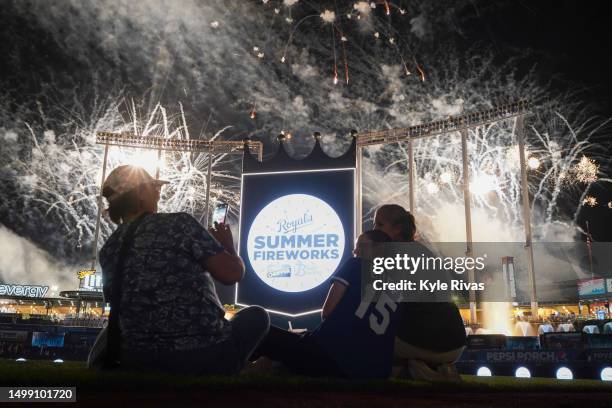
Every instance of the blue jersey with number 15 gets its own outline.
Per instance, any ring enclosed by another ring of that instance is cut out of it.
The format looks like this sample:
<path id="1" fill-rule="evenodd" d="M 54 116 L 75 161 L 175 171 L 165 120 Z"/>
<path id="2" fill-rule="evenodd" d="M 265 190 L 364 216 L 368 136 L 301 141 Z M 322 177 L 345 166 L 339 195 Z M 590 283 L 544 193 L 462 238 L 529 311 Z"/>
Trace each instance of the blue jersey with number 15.
<path id="1" fill-rule="evenodd" d="M 336 362 L 341 369 L 349 376 L 360 378 L 387 378 L 391 372 L 393 357 L 393 350 L 399 306 L 388 294 L 381 293 L 379 298 L 374 301 L 374 292 L 368 291 L 362 300 L 361 293 L 361 258 L 352 258 L 343 264 L 332 277 L 330 281 L 346 286 L 346 291 L 338 304 L 331 314 L 313 333 L 313 338 Z"/>

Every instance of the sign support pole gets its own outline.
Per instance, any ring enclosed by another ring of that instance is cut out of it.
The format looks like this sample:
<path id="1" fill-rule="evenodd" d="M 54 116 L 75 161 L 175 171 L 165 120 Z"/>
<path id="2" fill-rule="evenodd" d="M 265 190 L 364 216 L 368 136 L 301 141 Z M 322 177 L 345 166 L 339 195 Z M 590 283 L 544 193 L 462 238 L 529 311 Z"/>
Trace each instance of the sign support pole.
<path id="1" fill-rule="evenodd" d="M 469 168 L 467 148 L 468 129 L 461 129 L 462 160 L 463 168 L 463 185 L 464 201 L 465 217 L 466 239 L 466 257 L 473 257 L 473 241 L 472 230 L 471 207 L 471 195 L 469 185 Z M 476 302 L 474 289 L 469 291 L 470 317 L 471 324 L 476 324 L 478 323 Z M 470 283 L 475 282 L 474 271 L 473 269 L 468 269 L 468 279 Z"/>
<path id="2" fill-rule="evenodd" d="M 212 175 L 212 165 L 213 155 L 211 150 L 209 150 L 208 157 L 207 177 L 206 188 L 205 211 L 206 226 L 210 225 L 210 210 L 209 212 L 210 198 L 211 185 Z"/>
<path id="3" fill-rule="evenodd" d="M 102 207 L 102 191 L 104 180 L 105 182 L 109 147 L 109 145 L 105 144 L 103 160 L 102 174 L 101 179 L 99 195 L 97 197 L 97 206 L 98 204 L 96 223 L 93 241 L 93 254 L 92 259 L 91 270 L 95 270 L 96 265 L 98 256 L 97 248 L 99 236 L 101 219 Z"/>
<path id="4" fill-rule="evenodd" d="M 155 179 L 159 179 L 160 175 L 160 163 L 161 159 L 162 151 L 160 148 L 158 151 L 156 167 L 156 172 Z"/>
<path id="5" fill-rule="evenodd" d="M 516 120 L 516 129 L 519 152 L 519 158 L 521 181 L 522 202 L 525 238 L 525 248 L 527 259 L 528 275 L 530 292 L 530 296 L 532 319 L 538 319 L 538 305 L 535 279 L 531 224 L 531 214 L 529 198 L 528 183 L 525 153 L 524 128 L 524 115 L 519 115 Z"/>
<path id="6" fill-rule="evenodd" d="M 355 181 L 355 216 L 356 232 L 358 237 L 362 232 L 363 227 L 362 218 L 362 174 L 363 152 L 363 148 L 357 145 L 356 150 L 356 158 Z"/>
<path id="7" fill-rule="evenodd" d="M 415 179 L 414 175 L 415 167 L 414 163 L 413 146 L 413 140 L 411 137 L 408 141 L 408 150 L 409 172 L 409 208 L 410 212 L 414 215 L 415 207 L 414 209 L 415 204 L 414 189 Z"/>

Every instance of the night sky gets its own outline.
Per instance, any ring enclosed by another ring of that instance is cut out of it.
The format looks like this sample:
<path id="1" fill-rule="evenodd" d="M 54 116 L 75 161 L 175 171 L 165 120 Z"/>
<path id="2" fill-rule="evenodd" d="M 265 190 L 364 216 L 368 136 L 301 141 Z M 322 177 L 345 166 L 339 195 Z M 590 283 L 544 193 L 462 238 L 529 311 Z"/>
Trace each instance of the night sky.
<path id="1" fill-rule="evenodd" d="M 612 44 L 610 34 L 609 8 L 607 2 L 559 0 L 547 1 L 474 2 L 472 7 L 466 7 L 465 12 L 472 24 L 466 24 L 465 46 L 475 43 L 492 44 L 501 61 L 519 49 L 534 49 L 533 61 L 537 64 L 542 80 L 552 79 L 559 90 L 577 83 L 584 99 L 593 103 L 598 114 L 609 118 L 612 114 Z M 601 204 L 593 208 L 585 207 L 580 214 L 579 222 L 584 228 L 588 220 L 593 239 L 601 241 L 612 241 L 612 210 L 605 205 L 612 200 L 612 189 L 609 184 L 597 183 L 591 190 Z M 608 137 L 607 147 L 608 159 L 612 157 L 612 137 Z M 609 162 L 601 167 L 609 174 L 610 166 Z"/>
<path id="2" fill-rule="evenodd" d="M 610 22 L 608 16 L 609 9 L 606 2 L 560 0 L 550 1 L 473 2 L 474 7 L 467 7 L 466 12 L 470 17 L 472 24 L 467 25 L 465 43 L 478 42 L 492 44 L 501 60 L 515 50 L 528 48 L 535 51 L 533 58 L 541 71 L 542 78 L 557 77 L 559 81 L 559 87 L 563 87 L 563 80 L 583 85 L 585 96 L 600 105 L 602 113 L 609 116 L 612 103 L 612 82 L 610 75 L 612 64 L 612 44 L 609 40 L 610 36 Z"/>

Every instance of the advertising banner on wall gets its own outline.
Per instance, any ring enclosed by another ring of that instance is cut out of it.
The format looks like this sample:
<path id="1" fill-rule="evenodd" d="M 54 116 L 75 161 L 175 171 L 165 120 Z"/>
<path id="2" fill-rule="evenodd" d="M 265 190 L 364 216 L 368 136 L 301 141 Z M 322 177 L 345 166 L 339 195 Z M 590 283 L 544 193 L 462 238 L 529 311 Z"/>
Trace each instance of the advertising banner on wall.
<path id="1" fill-rule="evenodd" d="M 43 346 L 50 347 L 64 347 L 64 339 L 65 333 L 60 333 L 38 332 L 32 332 L 32 341 L 31 343 L 33 347 L 39 347 Z"/>
<path id="2" fill-rule="evenodd" d="M 593 279 L 584 279 L 578 281 L 578 287 L 579 297 L 589 297 L 598 295 L 602 295 L 606 293 L 605 284 L 604 278 L 595 278 Z"/>
<path id="3" fill-rule="evenodd" d="M 355 232 L 355 175 L 354 144 L 345 155 L 333 159 L 324 153 L 317 142 L 312 153 L 304 159 L 294 160 L 288 157 L 282 145 L 274 158 L 263 162 L 258 162 L 245 154 L 243 165 L 239 240 L 240 254 L 246 265 L 246 275 L 236 288 L 236 305 L 260 305 L 274 313 L 295 316 L 318 312 L 329 289 L 329 279 L 341 264 L 351 256 Z"/>

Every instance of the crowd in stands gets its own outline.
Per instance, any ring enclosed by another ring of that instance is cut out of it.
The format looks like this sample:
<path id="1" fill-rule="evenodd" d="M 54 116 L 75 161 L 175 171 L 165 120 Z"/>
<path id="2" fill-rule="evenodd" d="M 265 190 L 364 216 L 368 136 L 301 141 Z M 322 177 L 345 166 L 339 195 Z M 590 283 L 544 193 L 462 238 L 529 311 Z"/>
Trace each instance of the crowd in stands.
<path id="1" fill-rule="evenodd" d="M 106 325 L 107 317 L 90 314 L 60 316 L 55 314 L 45 315 L 29 315 L 25 316 L 15 313 L 0 314 L 0 358 L 15 359 L 19 358 L 53 360 L 57 359 L 85 361 L 88 354 L 100 329 Z M 59 347 L 50 347 L 44 344 L 37 346 L 32 346 L 32 339 L 35 332 L 50 333 L 57 333 L 63 336 L 63 345 Z M 5 336 L 18 336 L 15 338 L 9 338 Z"/>
<path id="2" fill-rule="evenodd" d="M 105 326 L 109 316 L 101 316 L 94 314 L 70 314 L 62 316 L 56 314 L 46 315 L 29 315 L 25 316 L 17 313 L 7 313 L 5 314 L 0 314 L 0 324 L 17 324 L 40 325 L 53 325 L 75 327 L 86 327 L 101 328 Z"/>

